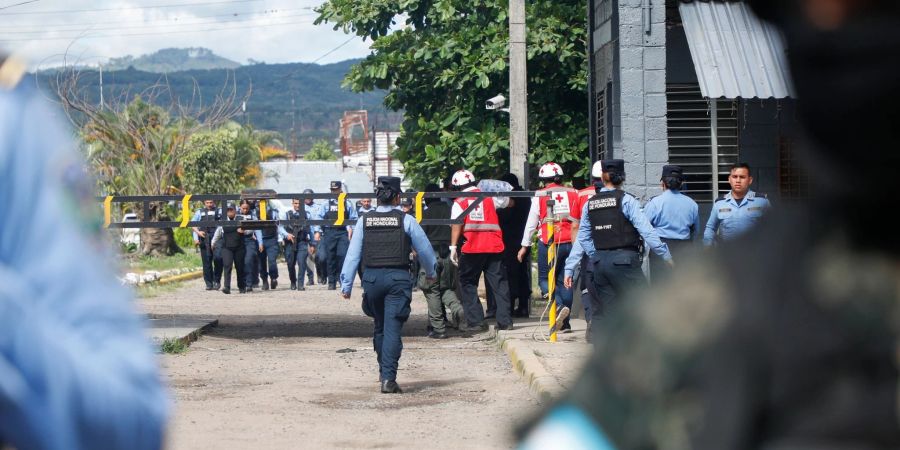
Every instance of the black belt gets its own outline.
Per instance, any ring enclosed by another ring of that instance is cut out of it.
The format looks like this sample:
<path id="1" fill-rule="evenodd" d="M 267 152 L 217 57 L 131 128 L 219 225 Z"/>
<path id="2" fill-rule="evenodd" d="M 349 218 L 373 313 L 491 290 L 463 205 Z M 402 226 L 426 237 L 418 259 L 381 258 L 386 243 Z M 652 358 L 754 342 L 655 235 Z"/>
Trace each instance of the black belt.
<path id="1" fill-rule="evenodd" d="M 640 253 L 640 251 L 639 247 L 635 247 L 627 246 L 628 247 L 624 247 L 605 249 L 597 249 L 597 251 L 634 251 L 632 252 Z"/>
<path id="2" fill-rule="evenodd" d="M 365 269 L 381 269 L 396 270 L 400 270 L 408 272 L 410 271 L 410 269 L 408 265 L 403 265 L 401 266 L 377 266 L 379 267 L 371 266 L 366 266 Z"/>

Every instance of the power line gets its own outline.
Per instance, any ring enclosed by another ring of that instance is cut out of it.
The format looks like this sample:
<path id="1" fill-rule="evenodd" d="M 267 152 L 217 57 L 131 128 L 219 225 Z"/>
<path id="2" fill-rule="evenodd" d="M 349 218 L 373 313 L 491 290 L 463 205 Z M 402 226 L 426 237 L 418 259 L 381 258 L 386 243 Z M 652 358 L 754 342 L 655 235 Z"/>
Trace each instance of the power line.
<path id="1" fill-rule="evenodd" d="M 37 2 L 38 0 L 28 0 L 30 1 L 26 1 L 9 5 L 1 7 L 0 6 L 0 10 L 3 10 L 17 6 L 19 6 Z"/>
<path id="2" fill-rule="evenodd" d="M 79 28 L 68 29 L 62 30 L 22 31 L 0 32 L 0 35 L 20 35 L 39 34 L 44 35 L 48 33 L 61 32 L 68 32 L 87 31 L 91 32 L 98 31 L 121 31 L 178 27 L 201 25 L 232 23 L 244 23 L 259 20 L 282 19 L 301 17 L 307 17 L 318 14 L 314 13 L 300 14 L 264 17 L 251 17 L 237 18 L 233 20 L 210 20 L 176 23 L 165 25 L 129 26 L 130 27 L 107 27 L 95 28 L 88 26 L 83 26 Z"/>
<path id="3" fill-rule="evenodd" d="M 324 54 L 316 59 L 317 60 L 312 61 L 312 65 L 318 62 L 333 53 L 346 45 L 353 40 L 357 38 L 356 36 L 353 36 L 341 44 Z"/>
<path id="4" fill-rule="evenodd" d="M 101 21 L 81 24 L 72 22 L 71 20 L 64 23 L 47 23 L 42 21 L 40 24 L 16 25 L 3 25 L 3 30 L 33 30 L 37 27 L 41 28 L 40 32 L 55 31 L 57 27 L 72 28 L 74 29 L 64 31 L 77 31 L 97 25 L 104 25 L 115 24 L 119 25 L 128 24 L 146 24 L 176 22 L 180 22 L 187 19 L 205 19 L 235 17 L 257 15 L 265 15 L 310 10 L 307 6 L 304 8 L 274 9 L 252 11 L 236 12 L 221 14 L 205 15 L 185 17 L 179 16 L 175 16 L 164 19 L 152 20 L 136 19 L 138 20 L 119 20 Z M 53 30 L 48 30 L 48 28 L 53 28 Z"/>
<path id="5" fill-rule="evenodd" d="M 200 6 L 228 4 L 261 2 L 264 0 L 219 0 L 210 2 L 198 2 L 171 4 L 167 4 L 151 6 L 111 8 L 83 9 L 65 10 L 43 11 L 14 12 L 8 13 L 0 13 L 0 15 L 53 15 L 77 13 L 92 13 L 97 12 L 120 11 L 155 9 Z"/>
<path id="6" fill-rule="evenodd" d="M 140 33 L 113 34 L 99 35 L 84 35 L 67 37 L 49 38 L 28 38 L 6 39 L 0 39 L 0 42 L 20 42 L 25 41 L 29 42 L 42 41 L 67 41 L 88 39 L 101 38 L 114 38 L 134 36 L 154 36 L 176 34 L 204 32 L 211 32 L 244 29 L 256 28 L 261 25 L 270 26 L 279 26 L 305 24 L 311 24 L 314 22 L 302 21 L 294 21 L 290 22 L 266 24 L 260 24 L 243 26 L 200 29 L 162 32 Z"/>

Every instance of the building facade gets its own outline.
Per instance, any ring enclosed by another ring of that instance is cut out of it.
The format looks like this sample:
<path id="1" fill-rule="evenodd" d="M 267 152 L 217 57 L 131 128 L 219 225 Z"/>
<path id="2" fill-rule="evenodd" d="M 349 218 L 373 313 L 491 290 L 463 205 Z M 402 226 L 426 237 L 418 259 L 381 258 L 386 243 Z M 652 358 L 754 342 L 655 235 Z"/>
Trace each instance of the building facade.
<path id="1" fill-rule="evenodd" d="M 593 158 L 620 158 L 626 160 L 626 190 L 645 200 L 660 192 L 659 175 L 664 164 L 681 164 L 686 170 L 685 192 L 706 206 L 728 190 L 728 166 L 741 160 L 753 166 L 754 188 L 773 197 L 802 197 L 806 180 L 797 169 L 798 151 L 795 95 L 788 75 L 783 39 L 773 27 L 758 20 L 742 1 L 592 0 L 589 16 L 590 28 L 591 152 Z"/>

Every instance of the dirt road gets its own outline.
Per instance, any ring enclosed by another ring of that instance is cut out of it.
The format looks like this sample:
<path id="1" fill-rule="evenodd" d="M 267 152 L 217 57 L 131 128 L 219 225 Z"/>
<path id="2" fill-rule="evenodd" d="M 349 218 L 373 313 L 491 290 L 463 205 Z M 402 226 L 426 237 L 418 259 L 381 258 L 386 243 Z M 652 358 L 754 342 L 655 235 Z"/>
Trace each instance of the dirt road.
<path id="1" fill-rule="evenodd" d="M 287 290 L 287 282 L 274 291 L 241 295 L 202 290 L 202 281 L 193 281 L 178 290 L 140 301 L 144 311 L 156 316 L 217 317 L 220 325 L 192 345 L 185 355 L 162 355 L 162 365 L 177 406 L 168 441 L 172 449 L 217 448 L 372 448 L 485 449 L 513 447 L 512 429 L 539 408 L 511 367 L 505 355 L 496 349 L 485 333 L 437 341 L 424 337 L 427 322 L 424 298 L 415 292 L 412 317 L 405 327 L 404 347 L 398 380 L 406 393 L 399 395 L 379 394 L 377 363 L 371 345 L 372 320 L 361 313 L 358 288 L 349 302 L 317 285 L 304 292 Z"/>

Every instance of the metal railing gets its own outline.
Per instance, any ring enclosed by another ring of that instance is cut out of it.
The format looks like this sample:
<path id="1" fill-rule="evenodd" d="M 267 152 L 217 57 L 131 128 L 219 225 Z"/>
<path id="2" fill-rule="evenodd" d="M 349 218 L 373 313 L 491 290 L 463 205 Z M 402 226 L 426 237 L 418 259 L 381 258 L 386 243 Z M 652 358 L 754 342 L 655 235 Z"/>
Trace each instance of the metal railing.
<path id="1" fill-rule="evenodd" d="M 96 198 L 102 203 L 104 218 L 104 227 L 109 229 L 210 227 L 226 225 L 235 226 L 234 221 L 192 221 L 195 203 L 211 200 L 216 202 L 216 207 L 224 210 L 226 201 L 236 202 L 243 199 L 259 201 L 260 220 L 238 222 L 244 229 L 256 229 L 280 225 L 288 225 L 297 226 L 312 225 L 338 227 L 346 225 L 345 208 L 338 208 L 338 217 L 334 220 L 318 220 L 306 219 L 306 207 L 305 200 L 329 200 L 336 199 L 339 205 L 344 205 L 347 199 L 372 199 L 373 193 L 309 194 L 297 193 L 278 193 L 270 192 L 260 196 L 253 193 L 233 194 L 173 195 L 147 196 L 109 196 Z M 551 195 L 549 191 L 512 191 L 510 192 L 432 192 L 406 193 L 399 195 L 403 199 L 412 199 L 414 204 L 415 218 L 422 225 L 463 225 L 464 218 L 483 202 L 485 198 L 507 197 L 512 199 L 542 197 Z M 140 204 L 143 218 L 152 217 L 152 204 L 168 204 L 176 207 L 178 220 L 157 220 L 125 221 L 113 220 L 114 204 Z M 474 199 L 457 219 L 423 219 L 424 199 L 448 199 L 466 198 Z M 290 220 L 266 217 L 268 200 L 300 200 L 300 219 Z"/>

